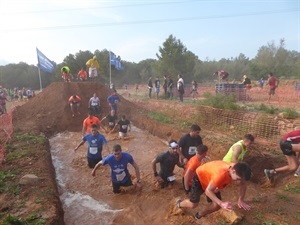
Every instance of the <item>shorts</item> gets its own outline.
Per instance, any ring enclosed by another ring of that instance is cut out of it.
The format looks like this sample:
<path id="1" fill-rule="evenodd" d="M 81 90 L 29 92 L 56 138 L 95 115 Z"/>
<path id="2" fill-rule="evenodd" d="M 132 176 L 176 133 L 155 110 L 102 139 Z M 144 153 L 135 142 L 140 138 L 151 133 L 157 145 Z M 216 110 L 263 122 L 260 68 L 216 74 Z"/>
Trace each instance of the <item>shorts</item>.
<path id="1" fill-rule="evenodd" d="M 88 164 L 89 168 L 93 168 L 92 169 L 96 166 L 96 164 L 102 160 L 102 157 L 98 159 L 92 158 L 87 157 Z"/>
<path id="2" fill-rule="evenodd" d="M 128 136 L 127 133 L 119 132 L 119 137 L 123 138 Z"/>
<path id="3" fill-rule="evenodd" d="M 95 68 L 89 68 L 89 77 L 91 78 L 99 76 L 97 74 L 97 69 Z"/>
<path id="4" fill-rule="evenodd" d="M 282 151 L 284 155 L 290 156 L 294 155 L 295 157 L 296 155 L 295 151 L 292 150 L 292 146 L 293 142 L 284 140 L 281 140 L 280 143 L 280 148 Z"/>
<path id="5" fill-rule="evenodd" d="M 121 186 L 126 186 L 124 187 L 132 186 L 133 184 L 130 176 L 125 183 L 120 183 L 112 182 L 113 189 L 113 193 L 119 193 L 121 192 L 120 189 Z"/>
<path id="6" fill-rule="evenodd" d="M 160 88 L 155 88 L 155 92 L 158 93 L 160 92 Z"/>
<path id="7" fill-rule="evenodd" d="M 116 113 L 117 109 L 117 105 L 115 104 L 111 104 L 111 110 L 114 110 Z"/>
<path id="8" fill-rule="evenodd" d="M 200 196 L 205 192 L 202 187 L 197 175 L 196 173 L 193 178 L 193 180 L 191 190 L 190 201 L 193 203 L 199 203 L 200 201 Z M 221 200 L 221 194 L 219 191 L 214 194 Z M 206 197 L 207 198 L 207 202 L 212 202 L 212 200 L 210 198 Z"/>
<path id="9" fill-rule="evenodd" d="M 275 91 L 276 87 L 272 88 L 270 88 L 269 93 L 269 95 L 275 95 Z"/>

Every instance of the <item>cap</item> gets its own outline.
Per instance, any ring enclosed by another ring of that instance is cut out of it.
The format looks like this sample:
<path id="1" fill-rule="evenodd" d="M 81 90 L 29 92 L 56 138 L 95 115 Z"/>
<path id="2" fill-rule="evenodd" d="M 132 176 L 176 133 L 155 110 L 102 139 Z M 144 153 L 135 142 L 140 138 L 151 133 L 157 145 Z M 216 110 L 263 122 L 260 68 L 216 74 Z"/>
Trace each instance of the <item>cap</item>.
<path id="1" fill-rule="evenodd" d="M 93 56 L 93 59 L 97 59 L 97 57 L 95 56 Z"/>
<path id="2" fill-rule="evenodd" d="M 175 141 L 173 141 L 169 143 L 169 147 L 173 148 L 177 148 L 178 146 L 177 142 Z"/>

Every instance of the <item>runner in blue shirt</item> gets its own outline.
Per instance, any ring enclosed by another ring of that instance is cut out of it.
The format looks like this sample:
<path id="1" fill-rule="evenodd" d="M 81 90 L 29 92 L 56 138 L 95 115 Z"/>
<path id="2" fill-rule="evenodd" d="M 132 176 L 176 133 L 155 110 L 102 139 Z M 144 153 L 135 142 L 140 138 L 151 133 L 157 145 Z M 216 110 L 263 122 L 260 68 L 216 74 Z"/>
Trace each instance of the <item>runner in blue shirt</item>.
<path id="1" fill-rule="evenodd" d="M 96 176 L 96 171 L 102 164 L 103 166 L 107 164 L 110 166 L 111 170 L 111 177 L 113 189 L 114 194 L 115 193 L 120 193 L 120 187 L 123 186 L 129 186 L 133 185 L 132 183 L 131 176 L 129 173 L 127 166 L 129 162 L 133 167 L 134 167 L 136 175 L 137 181 L 137 190 L 141 190 L 142 186 L 141 184 L 139 167 L 138 166 L 135 162 L 133 158 L 130 154 L 126 152 L 122 152 L 121 145 L 117 144 L 113 146 L 113 153 L 106 157 L 98 163 L 97 164 L 94 168 L 92 172 L 92 176 Z"/>
<path id="2" fill-rule="evenodd" d="M 115 111 L 115 115 L 117 115 L 117 103 L 121 101 L 118 95 L 117 94 L 116 90 L 113 90 L 112 96 L 111 94 L 107 99 L 107 103 L 108 102 L 110 107 L 112 108 L 110 109 Z"/>
<path id="3" fill-rule="evenodd" d="M 88 166 L 91 168 L 94 168 L 96 164 L 102 160 L 102 150 L 104 145 L 106 149 L 109 154 L 109 150 L 107 145 L 107 141 L 103 135 L 98 132 L 98 126 L 95 124 L 94 123 L 91 127 L 92 134 L 87 134 L 83 137 L 81 142 L 80 143 L 74 150 L 75 151 L 82 145 L 86 142 L 88 142 L 88 146 L 87 155 Z"/>

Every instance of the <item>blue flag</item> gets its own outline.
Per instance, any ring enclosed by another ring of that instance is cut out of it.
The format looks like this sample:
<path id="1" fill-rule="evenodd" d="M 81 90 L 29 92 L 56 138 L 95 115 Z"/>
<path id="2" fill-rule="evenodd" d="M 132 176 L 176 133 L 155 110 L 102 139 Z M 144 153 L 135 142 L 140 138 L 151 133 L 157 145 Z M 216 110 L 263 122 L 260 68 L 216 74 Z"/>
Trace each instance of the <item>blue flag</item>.
<path id="1" fill-rule="evenodd" d="M 110 52 L 110 64 L 114 66 L 117 70 L 124 70 L 124 67 L 120 60 L 118 59 L 114 53 Z"/>
<path id="2" fill-rule="evenodd" d="M 54 63 L 50 60 L 40 51 L 36 48 L 37 52 L 38 64 L 38 68 L 44 71 L 49 73 L 53 73 L 55 68 L 55 63 Z"/>

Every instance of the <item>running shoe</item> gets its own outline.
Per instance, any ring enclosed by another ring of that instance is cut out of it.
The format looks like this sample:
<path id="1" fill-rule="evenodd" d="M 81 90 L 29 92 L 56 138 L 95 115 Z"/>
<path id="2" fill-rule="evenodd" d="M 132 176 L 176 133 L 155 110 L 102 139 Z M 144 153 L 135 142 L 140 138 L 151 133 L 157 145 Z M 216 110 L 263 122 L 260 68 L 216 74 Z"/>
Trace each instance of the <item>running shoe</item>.
<path id="1" fill-rule="evenodd" d="M 198 213 L 200 212 L 197 212 L 194 217 L 196 219 L 201 219 L 202 216 Z"/>
<path id="2" fill-rule="evenodd" d="M 176 201 L 177 207 L 177 208 L 181 208 L 180 205 L 180 204 L 182 201 L 183 200 L 179 199 Z"/>
<path id="3" fill-rule="evenodd" d="M 300 170 L 297 170 L 294 175 L 296 177 L 300 177 Z"/>
<path id="4" fill-rule="evenodd" d="M 264 172 L 266 176 L 268 179 L 268 180 L 272 181 L 271 180 L 273 176 L 270 172 L 270 169 L 265 169 Z"/>

